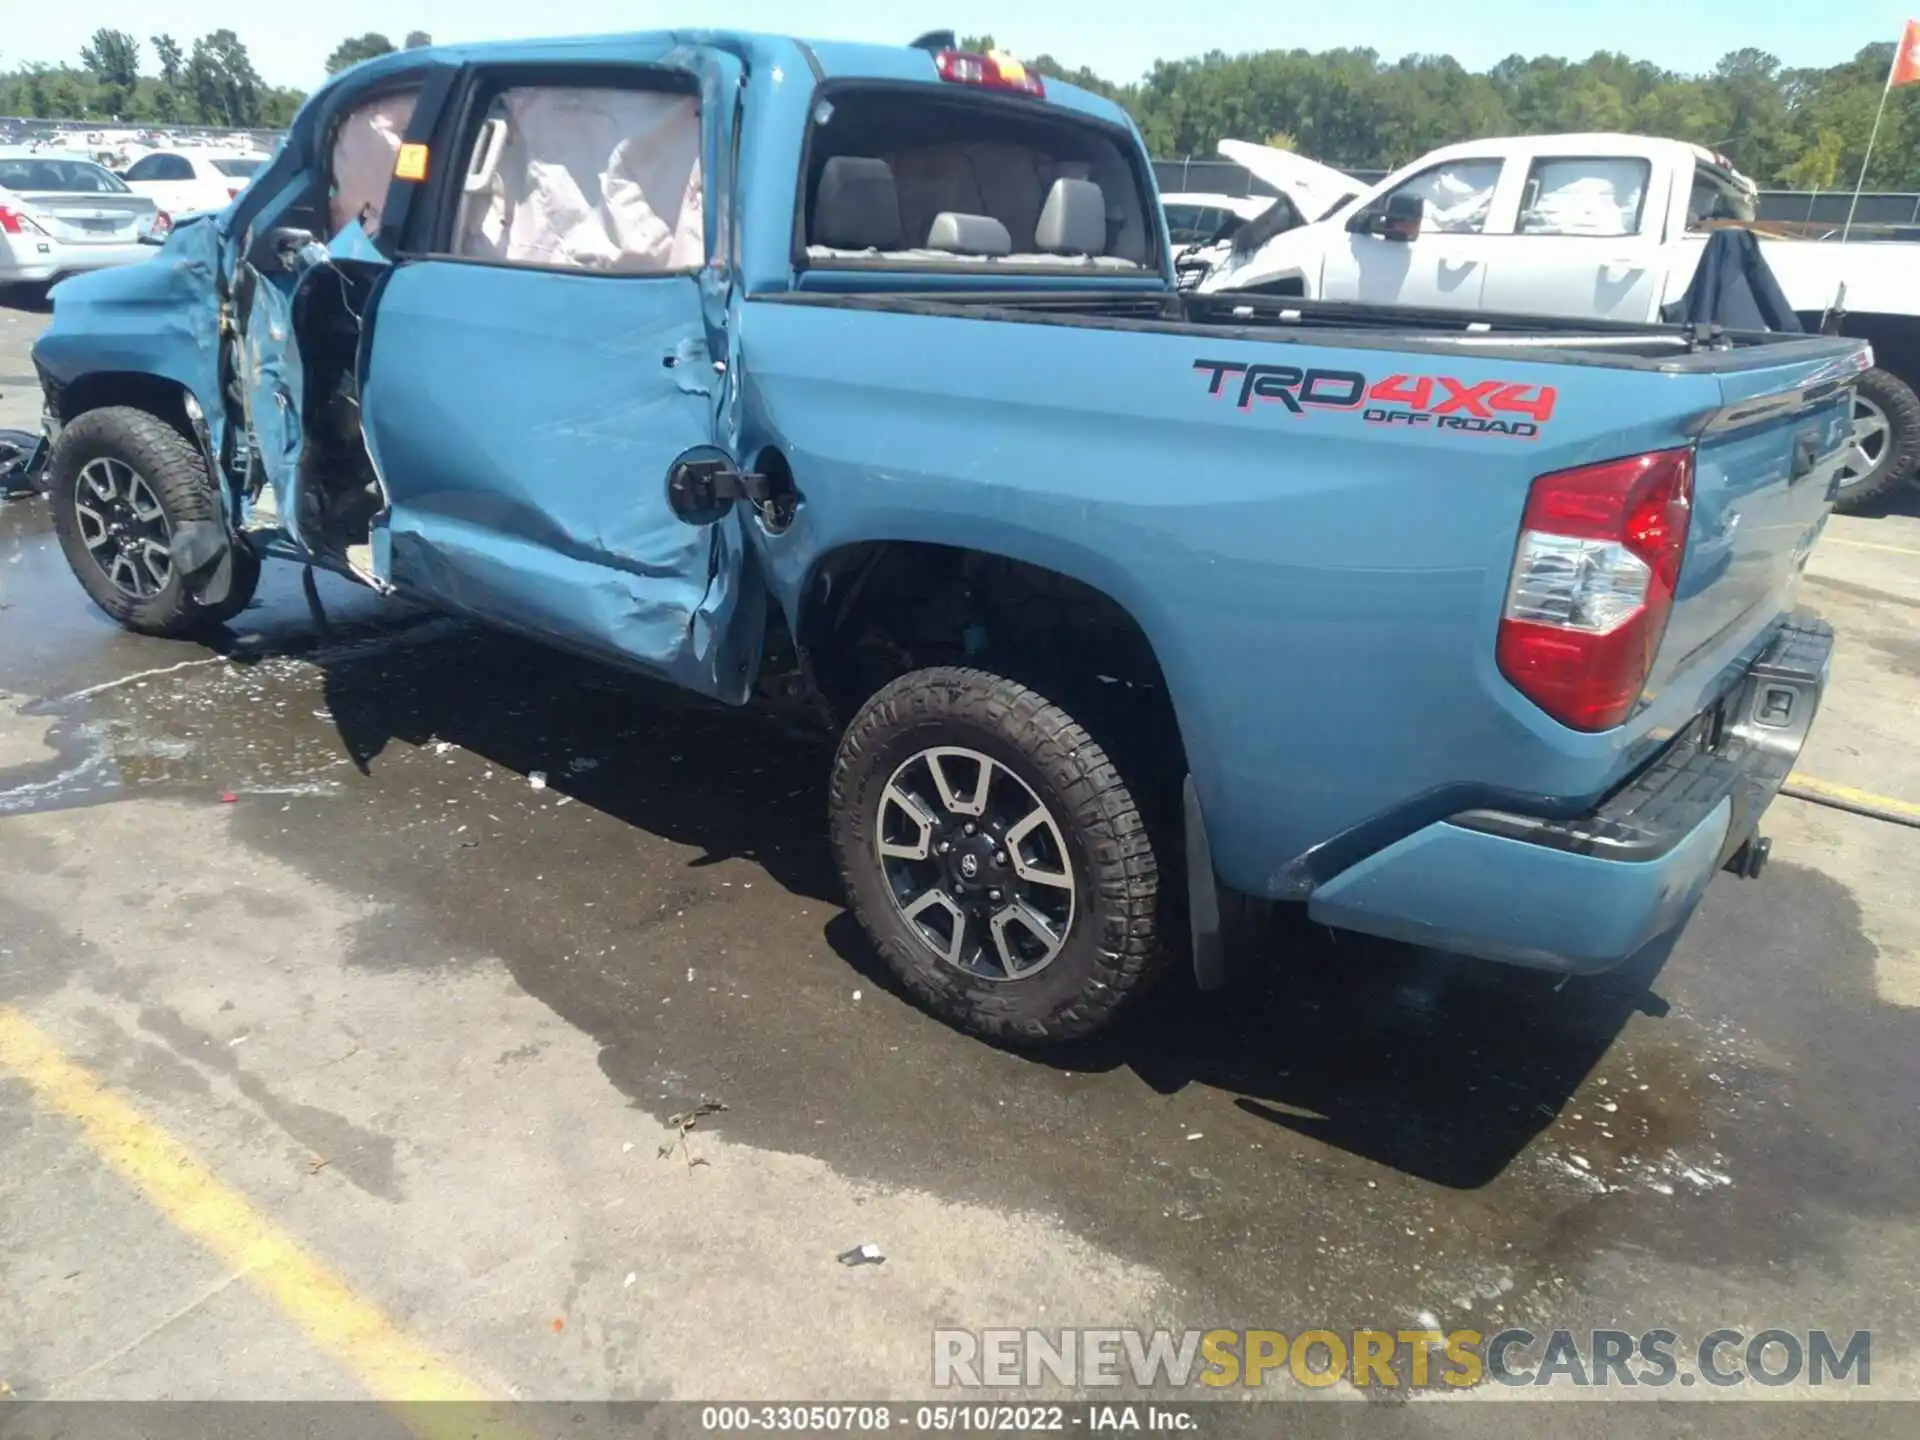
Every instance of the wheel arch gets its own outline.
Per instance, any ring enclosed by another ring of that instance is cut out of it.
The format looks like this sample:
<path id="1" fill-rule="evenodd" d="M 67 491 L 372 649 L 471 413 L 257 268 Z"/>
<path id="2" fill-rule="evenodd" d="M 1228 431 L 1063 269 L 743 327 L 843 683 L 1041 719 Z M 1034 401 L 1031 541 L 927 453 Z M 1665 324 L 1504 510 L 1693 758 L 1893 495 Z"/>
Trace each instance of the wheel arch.
<path id="1" fill-rule="evenodd" d="M 89 412 L 122 406 L 153 414 L 199 450 L 211 479 L 225 474 L 217 459 L 202 403 L 187 383 L 171 376 L 147 371 L 108 370 L 86 372 L 63 384 L 47 385 L 48 405 L 63 428 Z M 231 508 L 225 485 L 216 483 L 214 487 L 225 510 Z"/>
<path id="2" fill-rule="evenodd" d="M 849 540 L 815 556 L 786 613 L 803 671 L 839 718 L 899 673 L 922 663 L 990 663 L 986 657 L 1018 656 L 1029 679 L 1042 671 L 1063 681 L 1062 696 L 1082 699 L 1097 686 L 1156 712 L 1158 740 L 1174 742 L 1184 771 L 1186 749 L 1179 723 L 1179 666 L 1166 664 L 1167 648 L 1154 642 L 1154 617 L 1096 564 L 1083 567 L 1045 563 L 1020 546 L 972 546 L 915 537 Z"/>

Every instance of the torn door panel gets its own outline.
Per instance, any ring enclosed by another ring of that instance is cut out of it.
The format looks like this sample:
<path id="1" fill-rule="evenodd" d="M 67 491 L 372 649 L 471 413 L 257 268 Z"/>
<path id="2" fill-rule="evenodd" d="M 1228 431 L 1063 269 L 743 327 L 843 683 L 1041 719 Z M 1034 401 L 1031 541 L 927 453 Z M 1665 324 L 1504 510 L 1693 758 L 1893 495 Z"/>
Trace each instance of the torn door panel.
<path id="1" fill-rule="evenodd" d="M 279 281 L 255 276 L 243 341 L 241 371 L 247 418 L 255 455 L 273 489 L 276 510 L 297 540 L 298 499 L 294 487 L 302 445 L 304 371 L 293 327 L 293 293 Z"/>

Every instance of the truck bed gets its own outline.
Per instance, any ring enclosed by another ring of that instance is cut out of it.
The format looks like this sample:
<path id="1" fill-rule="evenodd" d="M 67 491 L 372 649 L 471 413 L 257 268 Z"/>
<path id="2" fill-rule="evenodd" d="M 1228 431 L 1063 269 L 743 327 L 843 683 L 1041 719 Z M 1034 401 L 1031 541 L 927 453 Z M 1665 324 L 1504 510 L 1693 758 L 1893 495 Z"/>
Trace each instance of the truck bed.
<path id="1" fill-rule="evenodd" d="M 1845 338 L 1727 330 L 1720 327 L 1606 321 L 1584 318 L 1439 310 L 1232 293 L 1146 292 L 1139 290 L 1009 291 L 930 290 L 864 293 L 801 291 L 754 297 L 756 301 L 899 313 L 1279 342 L 1311 340 L 1314 344 L 1505 358 L 1557 364 L 1601 365 L 1608 368 L 1706 373 L 1754 368 L 1758 348 L 1795 347 L 1795 358 L 1812 359 L 1828 352 L 1840 360 L 1857 350 L 1859 342 Z"/>
<path id="2" fill-rule="evenodd" d="M 1223 879 L 1252 893 L 1300 898 L 1352 842 L 1363 851 L 1463 810 L 1578 816 L 1630 778 L 1726 691 L 1790 610 L 1800 565 L 1824 515 L 1846 428 L 1846 391 L 1865 363 L 1860 341 L 1662 326 L 1443 312 L 1109 288 L 1016 293 L 935 288 L 905 293 L 789 293 L 748 300 L 739 317 L 748 413 L 762 417 L 800 480 L 801 520 L 771 544 L 779 588 L 796 595 L 815 557 L 874 540 L 976 549 L 1067 575 L 1107 595 L 1137 622 L 1162 667 Z M 1693 456 L 1690 542 L 1640 706 L 1619 726 L 1590 734 L 1565 727 L 1521 694 L 1500 671 L 1494 650 L 1531 485 L 1546 474 L 1679 448 Z"/>

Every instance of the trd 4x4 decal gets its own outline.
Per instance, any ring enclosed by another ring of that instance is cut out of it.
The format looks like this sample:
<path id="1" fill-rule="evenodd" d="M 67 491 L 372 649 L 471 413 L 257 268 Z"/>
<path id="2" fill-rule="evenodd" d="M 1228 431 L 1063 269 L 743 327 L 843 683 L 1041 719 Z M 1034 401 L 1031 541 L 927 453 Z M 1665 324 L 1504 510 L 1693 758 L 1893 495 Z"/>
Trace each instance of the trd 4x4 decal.
<path id="1" fill-rule="evenodd" d="M 1550 420 L 1557 402 L 1557 389 L 1492 380 L 1469 382 L 1446 376 L 1392 375 L 1375 382 L 1355 371 L 1201 359 L 1192 368 L 1207 375 L 1209 396 L 1235 395 L 1237 409 L 1248 412 L 1256 401 L 1279 403 L 1294 417 L 1310 409 L 1359 410 L 1367 423 L 1532 438 Z"/>

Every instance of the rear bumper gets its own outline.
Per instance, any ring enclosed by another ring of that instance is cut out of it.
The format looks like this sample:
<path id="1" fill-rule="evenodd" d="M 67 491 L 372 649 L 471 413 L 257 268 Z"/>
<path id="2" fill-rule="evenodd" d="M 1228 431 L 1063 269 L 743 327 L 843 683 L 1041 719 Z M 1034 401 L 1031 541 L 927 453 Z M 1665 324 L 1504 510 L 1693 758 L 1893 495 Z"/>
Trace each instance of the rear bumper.
<path id="1" fill-rule="evenodd" d="M 22 253 L 16 246 L 10 260 L 0 257 L 0 283 L 39 283 L 71 275 L 143 262 L 156 254 L 158 246 L 137 241 L 124 244 L 71 246 L 52 241 L 47 252 Z"/>
<path id="2" fill-rule="evenodd" d="M 1688 727 L 1655 761 L 1586 816 L 1558 821 L 1502 811 L 1472 810 L 1423 828 L 1335 876 L 1314 891 L 1308 909 L 1320 923 L 1525 966 L 1575 973 L 1600 971 L 1622 962 L 1683 923 L 1713 875 L 1755 834 L 1760 818 L 1798 759 L 1824 691 L 1834 637 L 1825 623 L 1796 617 L 1785 625 L 1727 698 Z"/>

